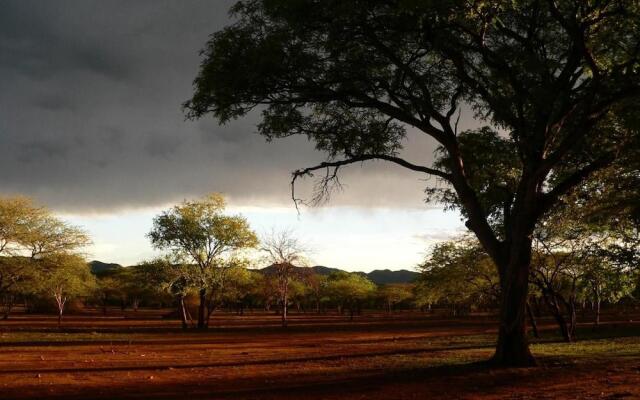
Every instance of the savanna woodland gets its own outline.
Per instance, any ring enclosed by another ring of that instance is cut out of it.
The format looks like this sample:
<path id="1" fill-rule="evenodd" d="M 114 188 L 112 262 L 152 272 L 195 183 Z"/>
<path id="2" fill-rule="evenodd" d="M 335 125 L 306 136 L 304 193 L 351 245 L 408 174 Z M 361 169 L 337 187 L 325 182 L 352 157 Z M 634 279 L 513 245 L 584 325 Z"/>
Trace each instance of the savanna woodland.
<path id="1" fill-rule="evenodd" d="M 243 0 L 205 6 L 215 10 L 213 17 L 188 2 L 175 7 L 154 2 L 101 13 L 91 1 L 76 9 L 67 3 L 47 12 L 9 0 L 10 23 L 0 18 L 0 51 L 9 55 L 0 67 L 16 92 L 34 80 L 39 114 L 1 113 L 0 133 L 18 126 L 34 141 L 0 136 L 0 143 L 21 145 L 7 154 L 7 177 L 0 198 L 0 398 L 207 398 L 312 399 L 509 398 L 527 399 L 640 398 L 640 0 L 514 0 L 510 1 L 414 0 Z M 374 202 L 390 195 L 382 183 L 398 181 L 411 174 L 421 208 Z M 106 116 L 96 140 L 89 129 L 56 143 L 50 131 L 83 127 L 82 117 Z M 92 28 L 79 40 L 79 25 L 63 23 L 67 6 L 70 14 L 88 12 Z M 168 98 L 178 120 L 168 120 L 161 88 L 172 86 L 179 75 L 187 84 Z M 377 183 L 357 186 L 349 204 L 333 205 L 352 189 L 346 183 L 357 168 L 356 181 L 379 176 Z M 187 38 L 196 46 L 189 75 L 181 67 Z M 129 143 L 125 129 L 114 125 L 120 117 L 143 134 Z M 48 96 L 46 86 L 55 80 L 76 88 Z M 352 267 L 356 247 L 367 240 L 366 261 Z M 192 162 L 214 162 L 203 178 Z M 55 52 L 54 56 L 35 55 L 36 43 Z M 95 91 L 79 86 L 80 79 L 96 81 Z M 125 263 L 95 261 L 95 252 Z M 458 227 L 444 236 L 437 223 Z M 133 22 L 138 14 L 151 18 L 145 26 Z M 66 179 L 58 180 L 55 169 L 68 167 Z M 435 213 L 449 216 L 423 227 Z M 393 270 L 376 267 L 398 259 Z M 82 164 L 72 161 L 76 150 L 82 153 Z M 182 127 L 193 134 L 169 135 Z M 126 191 L 116 181 L 133 181 Z M 0 105 L 14 102 L 0 95 Z M 135 124 L 163 122 L 148 128 Z M 127 109 L 115 119 L 117 106 Z M 257 132 L 258 143 L 245 136 Z"/>

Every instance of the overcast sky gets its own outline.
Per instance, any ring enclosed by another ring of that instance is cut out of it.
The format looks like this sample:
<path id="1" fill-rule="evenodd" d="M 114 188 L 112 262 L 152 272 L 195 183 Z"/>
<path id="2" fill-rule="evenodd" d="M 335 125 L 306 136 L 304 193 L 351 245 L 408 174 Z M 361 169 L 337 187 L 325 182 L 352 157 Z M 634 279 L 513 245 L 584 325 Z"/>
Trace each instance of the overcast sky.
<path id="1" fill-rule="evenodd" d="M 221 126 L 209 117 L 197 122 L 185 121 L 180 104 L 189 98 L 200 59 L 198 52 L 210 34 L 230 22 L 227 11 L 232 1 L 159 1 L 50 1 L 4 0 L 0 2 L 0 171 L 0 191 L 4 194 L 22 193 L 33 197 L 72 221 L 85 226 L 94 237 L 92 257 L 130 264 L 153 255 L 143 234 L 149 230 L 153 214 L 174 202 L 216 191 L 228 195 L 232 210 L 245 213 L 258 229 L 292 227 L 313 246 L 315 263 L 332 264 L 354 270 L 381 268 L 410 268 L 422 257 L 427 245 L 462 230 L 458 215 L 425 205 L 423 191 L 427 183 L 423 176 L 382 164 L 350 167 L 342 179 L 347 188 L 321 210 L 304 210 L 298 219 L 289 196 L 290 171 L 324 160 L 303 137 L 267 143 L 255 133 L 255 115 Z M 434 143 L 413 133 L 404 155 L 417 163 L 430 163 Z M 463 128 L 470 125 L 472 120 L 463 114 Z M 389 243 L 403 243 L 380 249 L 386 238 Z"/>

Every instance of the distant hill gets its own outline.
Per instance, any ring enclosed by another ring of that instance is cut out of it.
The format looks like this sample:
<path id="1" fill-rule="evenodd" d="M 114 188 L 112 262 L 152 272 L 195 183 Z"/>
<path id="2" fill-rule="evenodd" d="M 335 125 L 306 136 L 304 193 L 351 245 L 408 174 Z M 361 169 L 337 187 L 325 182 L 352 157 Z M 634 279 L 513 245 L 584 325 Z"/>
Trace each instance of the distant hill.
<path id="1" fill-rule="evenodd" d="M 377 285 L 411 283 L 415 281 L 420 274 L 416 272 L 407 270 L 393 270 L 386 269 L 382 270 L 375 270 L 368 273 L 360 272 L 355 273 L 365 276 Z M 116 263 L 107 263 L 95 260 L 88 263 L 93 274 L 100 276 L 109 275 L 124 267 Z M 317 265 L 312 267 L 297 267 L 301 270 L 305 270 L 309 269 L 320 275 L 326 276 L 336 272 L 345 271 L 340 269 Z M 274 266 L 269 266 L 264 268 L 255 270 L 261 273 L 266 274 L 273 272 Z"/>
<path id="2" fill-rule="evenodd" d="M 366 274 L 369 279 L 373 282 L 378 285 L 390 284 L 407 283 L 411 283 L 415 281 L 418 277 L 419 273 L 413 271 L 405 270 L 400 270 L 394 271 L 387 269 L 383 270 L 375 270 L 370 272 Z"/>
<path id="3" fill-rule="evenodd" d="M 394 271 L 387 269 L 383 270 L 375 270 L 369 273 L 357 272 L 359 274 L 365 276 L 377 285 L 405 283 L 411 283 L 415 281 L 419 275 L 419 273 L 407 270 L 402 270 Z M 344 271 L 343 270 L 324 266 L 314 266 L 308 268 L 320 275 L 329 275 L 334 272 Z M 264 274 L 268 274 L 272 272 L 274 268 L 272 265 L 258 270 L 256 270 Z M 302 270 L 307 268 L 298 268 Z"/>
<path id="4" fill-rule="evenodd" d="M 320 275 L 329 275 L 334 272 L 338 272 L 341 271 L 340 269 L 332 268 L 324 266 L 318 266 L 320 265 L 311 267 L 311 269 L 315 272 Z"/>
<path id="5" fill-rule="evenodd" d="M 97 260 L 93 260 L 88 263 L 90 267 L 91 271 L 94 275 L 104 275 L 124 267 L 122 265 L 114 263 L 105 263 Z"/>

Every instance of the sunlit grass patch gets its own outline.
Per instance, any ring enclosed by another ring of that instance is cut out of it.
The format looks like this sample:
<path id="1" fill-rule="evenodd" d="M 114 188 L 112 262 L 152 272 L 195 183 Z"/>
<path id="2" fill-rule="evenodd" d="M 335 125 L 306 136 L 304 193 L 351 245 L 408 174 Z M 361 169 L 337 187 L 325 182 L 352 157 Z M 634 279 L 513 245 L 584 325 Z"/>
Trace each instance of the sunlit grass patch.
<path id="1" fill-rule="evenodd" d="M 589 340 L 583 340 L 572 343 L 557 342 L 555 343 L 541 343 L 532 345 L 532 351 L 537 356 L 560 357 L 565 357 L 575 359 L 593 359 L 623 357 L 635 357 L 640 358 L 640 337 L 620 337 L 618 338 L 609 338 Z"/>

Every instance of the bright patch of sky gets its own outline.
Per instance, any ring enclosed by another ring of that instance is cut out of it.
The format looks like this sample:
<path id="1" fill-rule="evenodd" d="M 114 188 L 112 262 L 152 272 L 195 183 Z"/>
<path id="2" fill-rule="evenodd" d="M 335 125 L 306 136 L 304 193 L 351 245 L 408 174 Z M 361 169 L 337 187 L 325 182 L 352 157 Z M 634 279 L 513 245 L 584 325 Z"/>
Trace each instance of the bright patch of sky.
<path id="1" fill-rule="evenodd" d="M 299 216 L 294 207 L 229 207 L 229 213 L 239 213 L 245 216 L 258 235 L 267 234 L 272 230 L 290 229 L 310 251 L 309 258 L 314 265 L 323 265 L 353 271 L 370 271 L 374 269 L 413 269 L 425 256 L 431 246 L 437 242 L 454 237 L 465 229 L 457 212 L 444 212 L 438 208 L 413 209 L 332 207 L 313 209 L 303 209 Z M 166 207 L 133 210 L 110 214 L 62 215 L 64 219 L 87 230 L 95 242 L 87 251 L 90 259 L 131 265 L 161 254 L 153 250 L 146 235 L 151 230 L 153 217 Z"/>

